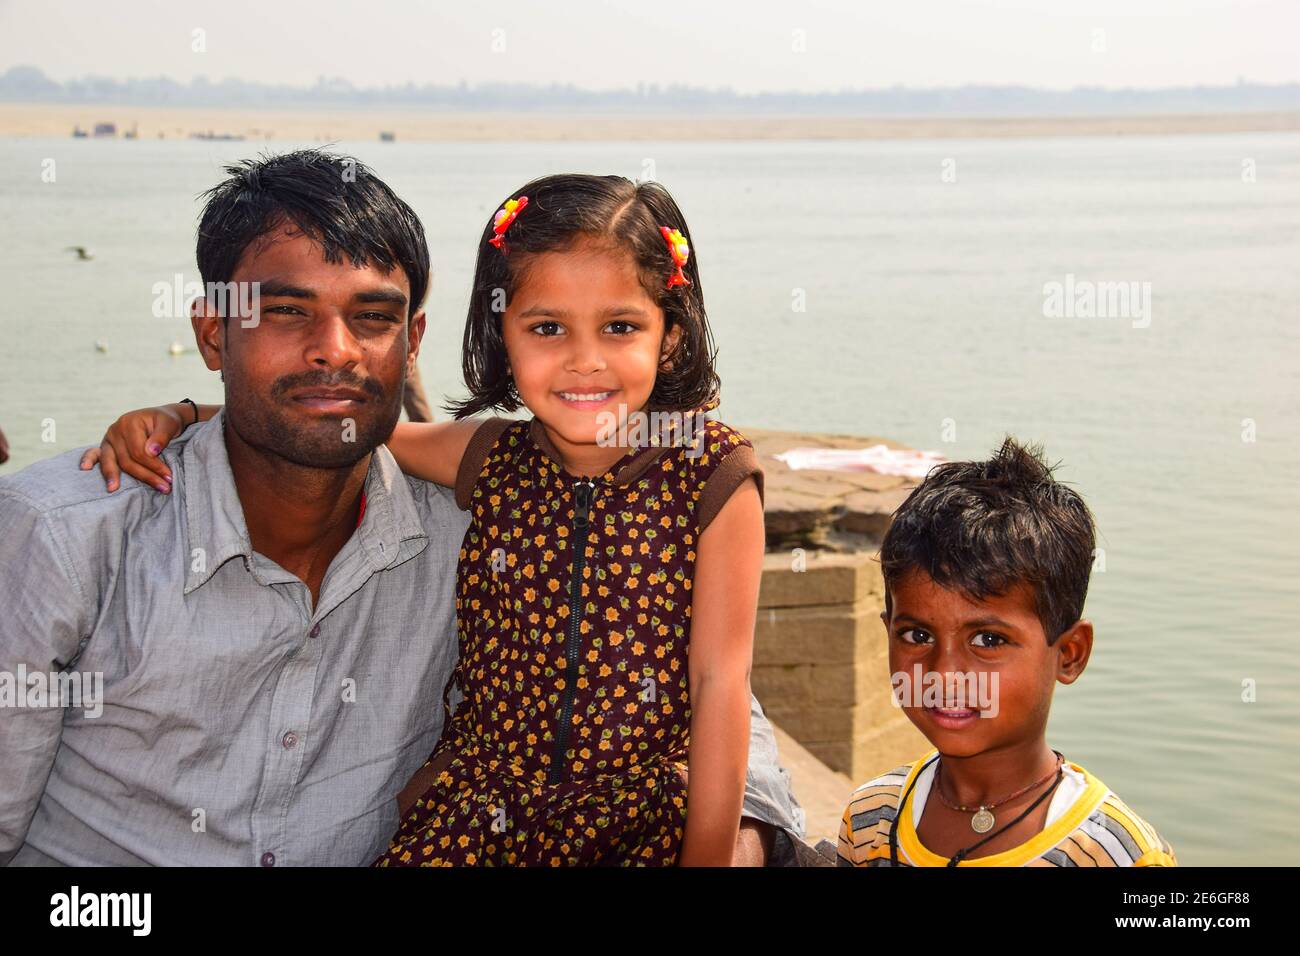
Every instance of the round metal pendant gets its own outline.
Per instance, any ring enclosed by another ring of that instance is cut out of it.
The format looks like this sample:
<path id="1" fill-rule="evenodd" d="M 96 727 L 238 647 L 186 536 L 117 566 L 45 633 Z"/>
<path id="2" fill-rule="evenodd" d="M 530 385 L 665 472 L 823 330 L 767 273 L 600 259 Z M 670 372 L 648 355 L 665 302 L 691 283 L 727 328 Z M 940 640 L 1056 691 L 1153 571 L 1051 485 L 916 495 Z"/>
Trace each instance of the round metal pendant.
<path id="1" fill-rule="evenodd" d="M 995 820 L 994 816 L 988 809 L 980 808 L 973 816 L 971 820 L 971 826 L 974 831 L 978 833 L 986 833 L 994 826 Z"/>

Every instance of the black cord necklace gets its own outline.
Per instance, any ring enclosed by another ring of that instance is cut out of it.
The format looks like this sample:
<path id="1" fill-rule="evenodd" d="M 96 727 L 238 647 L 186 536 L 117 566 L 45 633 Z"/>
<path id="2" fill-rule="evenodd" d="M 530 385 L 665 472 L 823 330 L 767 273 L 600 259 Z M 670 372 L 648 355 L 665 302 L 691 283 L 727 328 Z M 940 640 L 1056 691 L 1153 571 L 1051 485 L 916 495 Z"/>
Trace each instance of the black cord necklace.
<path id="1" fill-rule="evenodd" d="M 960 849 L 948 860 L 946 866 L 955 867 L 970 853 L 1025 819 L 1042 801 L 1052 794 L 1064 777 L 1063 762 L 1058 767 L 1055 780 L 1049 788 L 1032 802 L 1021 814 L 1009 823 L 986 836 L 974 844 Z M 897 866 L 897 832 L 900 818 L 906 810 L 907 803 L 916 785 L 926 769 L 940 759 L 938 754 L 926 763 L 914 777 L 898 807 L 891 825 L 889 839 L 891 866 Z"/>

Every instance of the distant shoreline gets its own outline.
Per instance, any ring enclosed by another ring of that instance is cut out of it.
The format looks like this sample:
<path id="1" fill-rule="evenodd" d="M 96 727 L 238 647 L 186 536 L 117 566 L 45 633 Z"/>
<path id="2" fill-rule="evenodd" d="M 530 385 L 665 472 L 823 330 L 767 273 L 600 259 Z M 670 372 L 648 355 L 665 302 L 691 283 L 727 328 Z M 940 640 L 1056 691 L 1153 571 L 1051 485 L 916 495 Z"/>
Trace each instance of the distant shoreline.
<path id="1" fill-rule="evenodd" d="M 126 131 L 137 130 L 139 139 L 188 139 L 195 133 L 242 138 L 253 143 L 284 141 L 378 141 L 381 132 L 391 132 L 397 142 L 844 140 L 986 138 L 1203 134 L 1300 130 L 1300 112 L 1042 117 L 900 117 L 595 114 L 436 113 L 419 111 L 273 110 L 155 107 L 106 104 L 34 104 L 0 103 L 0 137 L 71 138 L 74 127 L 90 132 L 97 123 L 114 123 L 120 140 Z"/>

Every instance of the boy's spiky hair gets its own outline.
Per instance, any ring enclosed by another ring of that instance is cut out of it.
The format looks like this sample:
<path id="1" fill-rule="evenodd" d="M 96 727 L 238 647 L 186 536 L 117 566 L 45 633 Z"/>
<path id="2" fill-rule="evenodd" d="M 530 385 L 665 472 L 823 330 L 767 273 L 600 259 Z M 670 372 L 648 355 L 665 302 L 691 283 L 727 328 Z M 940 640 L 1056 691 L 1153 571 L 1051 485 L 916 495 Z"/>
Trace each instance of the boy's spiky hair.
<path id="1" fill-rule="evenodd" d="M 1020 582 L 1029 586 L 1050 645 L 1082 616 L 1095 549 L 1095 521 L 1079 494 L 1055 480 L 1039 446 L 1023 446 L 1009 436 L 990 460 L 977 462 L 951 462 L 935 467 L 898 509 L 882 543 L 880 557 L 886 589 L 886 614 L 891 613 L 890 593 L 907 574 L 920 570 L 941 587 L 956 590 L 975 600 L 1004 594 Z"/>

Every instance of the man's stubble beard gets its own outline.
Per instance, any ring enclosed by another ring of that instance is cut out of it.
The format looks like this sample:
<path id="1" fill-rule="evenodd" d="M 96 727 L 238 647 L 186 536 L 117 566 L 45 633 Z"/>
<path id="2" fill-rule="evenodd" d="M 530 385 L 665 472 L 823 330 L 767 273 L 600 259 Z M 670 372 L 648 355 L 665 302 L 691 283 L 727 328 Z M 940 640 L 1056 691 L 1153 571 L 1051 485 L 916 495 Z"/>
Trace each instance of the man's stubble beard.
<path id="1" fill-rule="evenodd" d="M 363 459 L 390 436 L 401 415 L 404 380 L 393 391 L 378 398 L 371 396 L 366 403 L 369 414 L 352 417 L 351 435 L 345 426 L 348 416 L 318 418 L 307 428 L 301 427 L 284 415 L 282 406 L 275 400 L 257 395 L 243 385 L 239 374 L 228 368 L 225 372 L 225 420 L 245 444 L 301 467 L 320 469 L 337 469 L 350 467 Z"/>

